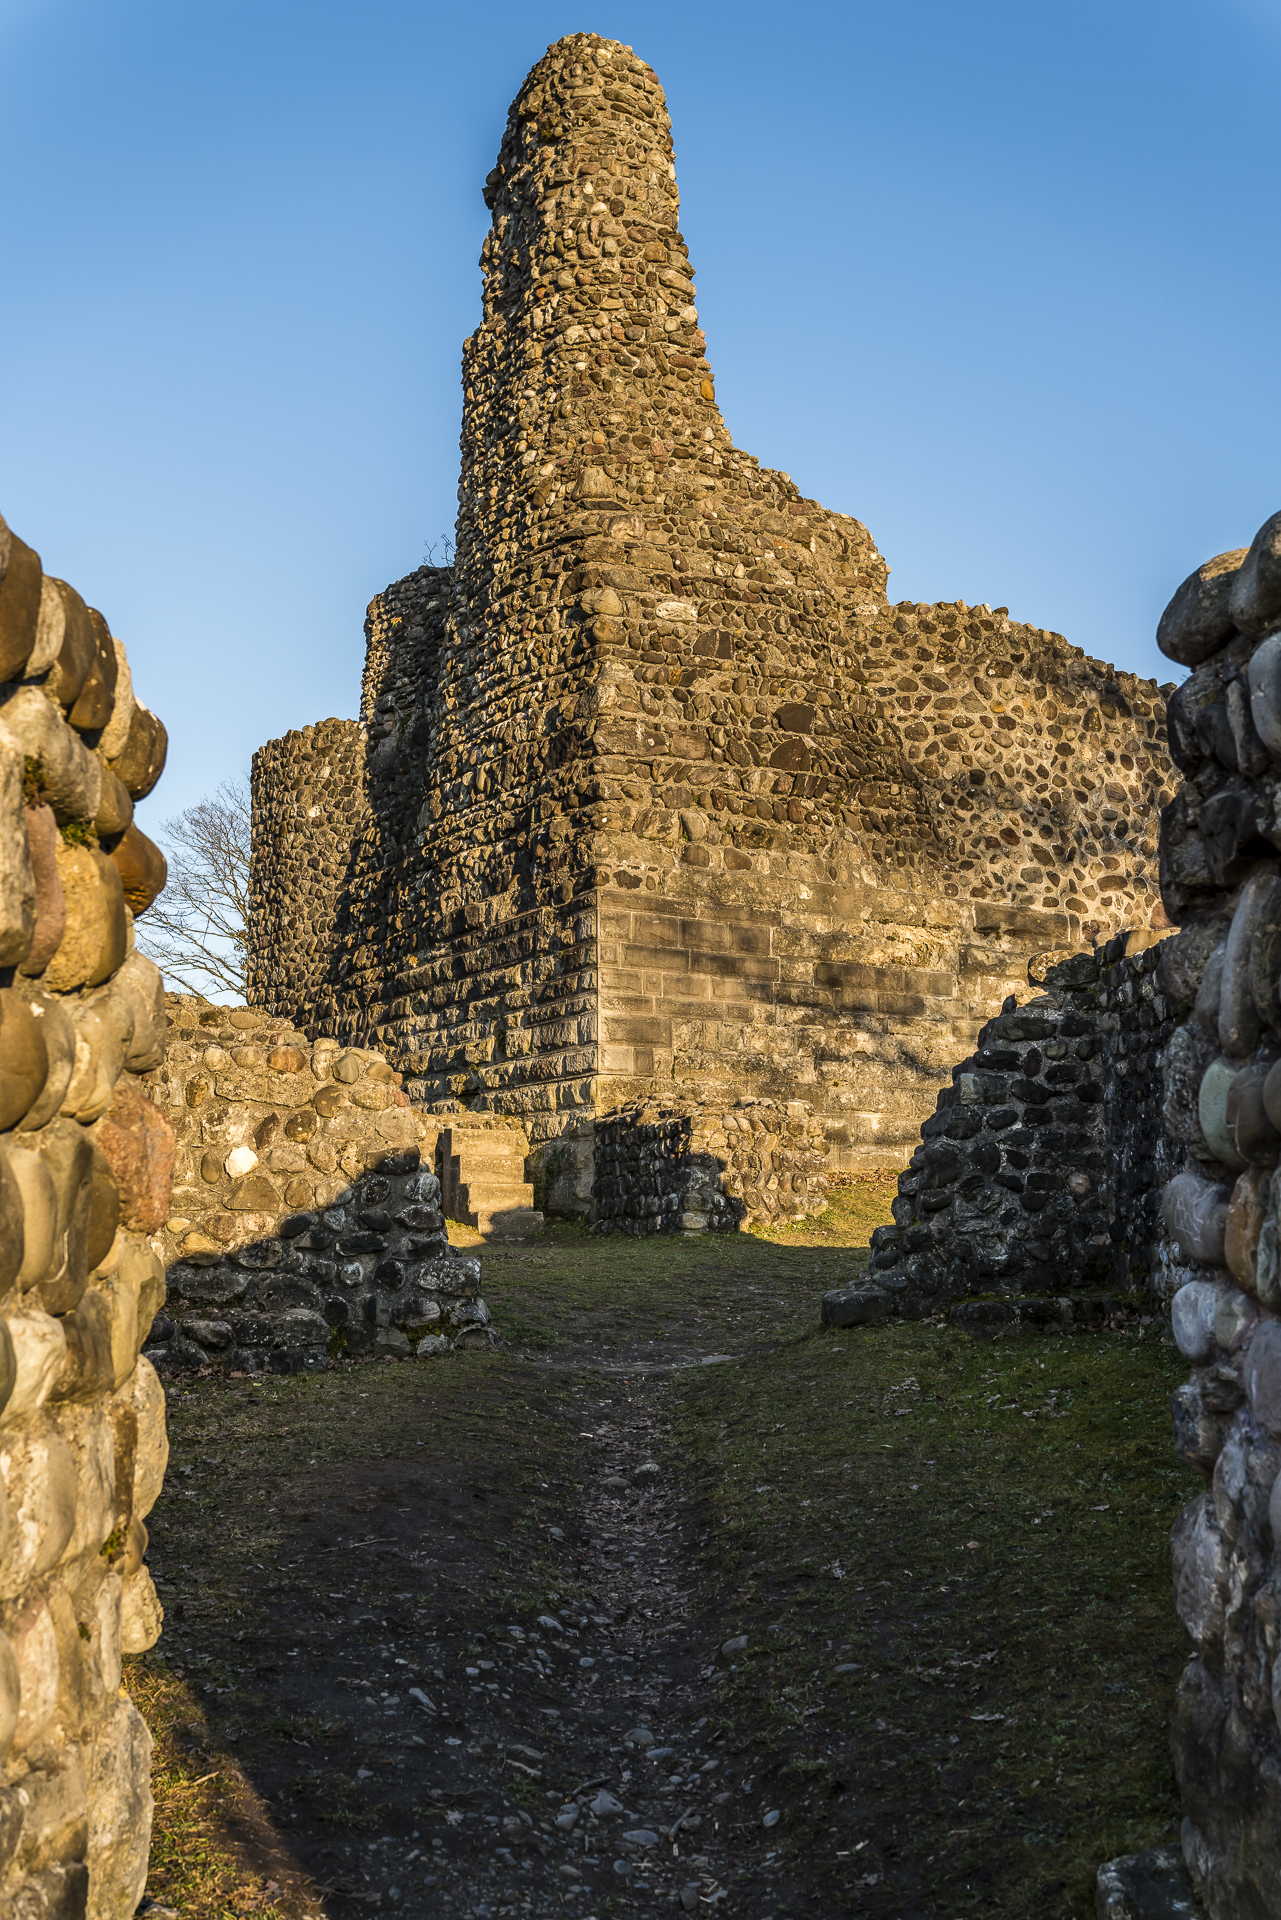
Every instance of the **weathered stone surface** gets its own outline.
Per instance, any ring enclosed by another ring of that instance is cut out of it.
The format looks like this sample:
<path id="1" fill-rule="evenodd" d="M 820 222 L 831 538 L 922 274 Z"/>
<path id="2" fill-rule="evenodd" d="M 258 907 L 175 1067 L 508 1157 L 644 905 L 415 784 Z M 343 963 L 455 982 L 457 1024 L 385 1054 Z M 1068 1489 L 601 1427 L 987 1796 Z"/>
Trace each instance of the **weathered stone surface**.
<path id="1" fill-rule="evenodd" d="M 326 1367 L 338 1356 L 378 1351 L 412 1354 L 429 1327 L 445 1352 L 467 1328 L 490 1320 L 479 1295 L 480 1265 L 450 1251 L 439 1211 L 440 1183 L 434 1168 L 445 1118 L 413 1111 L 385 1059 L 373 1050 L 342 1050 L 332 1043 L 311 1045 L 285 1021 L 250 1009 L 216 1007 L 194 996 L 168 995 L 169 1036 L 164 1060 L 144 1078 L 152 1101 L 171 1116 L 176 1143 L 174 1203 L 161 1237 L 169 1294 L 164 1329 L 159 1325 L 147 1352 L 166 1373 L 204 1364 L 241 1372 Z M 210 1070 L 217 1074 L 218 1101 L 192 1097 Z M 362 1103 L 361 1094 L 376 1091 L 393 1103 L 385 1109 Z"/>
<path id="2" fill-rule="evenodd" d="M 1199 1093 L 1163 1081 L 1157 1067 L 1173 1026 L 1155 988 L 1161 945 L 1121 935 L 1079 967 L 1074 960 L 1046 970 L 1044 994 L 1020 1009 L 1009 999 L 1003 1013 L 980 1031 L 978 1051 L 956 1066 L 900 1182 L 892 1227 L 876 1228 L 871 1241 L 870 1278 L 893 1295 L 893 1312 L 918 1316 L 948 1309 L 972 1295 L 999 1296 L 985 1320 L 982 1301 L 965 1304 L 964 1324 L 998 1330 L 1037 1322 L 1032 1302 L 1049 1300 L 1047 1325 L 1062 1321 L 1060 1306 L 1091 1288 L 1117 1287 L 1122 1297 L 1148 1287 L 1154 1251 L 1166 1244 L 1160 1213 L 1163 1184 L 1177 1162 L 1160 1141 L 1161 1105 Z M 1173 1191 L 1182 1230 L 1221 1252 L 1229 1191 L 1190 1176 Z M 1162 1279 L 1162 1292 L 1173 1293 L 1185 1276 L 1172 1271 Z"/>
<path id="3" fill-rule="evenodd" d="M 1208 1280 L 1186 1282 L 1176 1293 L 1171 1302 L 1172 1329 L 1176 1343 L 1185 1357 L 1198 1363 L 1208 1361 L 1215 1354 L 1215 1322 L 1220 1290 Z"/>
<path id="4" fill-rule="evenodd" d="M 59 1113 L 76 1068 L 76 1031 L 59 998 L 34 985 L 22 989 L 33 1015 L 39 1020 L 45 1043 L 47 1067 L 43 1091 L 18 1124 L 23 1133 L 39 1129 Z"/>
<path id="5" fill-rule="evenodd" d="M 41 599 L 42 571 L 39 556 L 14 534 L 4 521 L 0 518 L 0 681 L 12 680 L 26 663 L 35 644 Z"/>
<path id="6" fill-rule="evenodd" d="M 167 753 L 167 734 L 160 720 L 142 705 L 135 704 L 125 742 L 118 755 L 110 759 L 110 767 L 134 801 L 144 798 L 154 788 L 163 770 Z"/>
<path id="7" fill-rule="evenodd" d="M 139 1348 L 163 1295 L 164 1272 L 146 1234 L 168 1216 L 165 1170 L 154 1149 L 169 1127 L 130 1079 L 130 1068 L 158 1064 L 165 1026 L 155 970 L 127 952 L 128 926 L 118 873 L 100 844 L 128 828 L 129 795 L 106 775 L 90 741 L 105 742 L 132 689 L 105 622 L 64 583 L 43 580 L 37 557 L 0 524 L 0 965 L 23 970 L 0 990 L 0 1752 L 7 1803 L 20 1813 L 21 1840 L 0 1817 L 0 1913 L 63 1920 L 120 1920 L 134 1911 L 145 1885 L 151 1812 L 148 1734 L 120 1690 L 122 1641 L 137 1652 L 154 1642 L 161 1620 L 144 1563 L 145 1515 L 159 1490 L 165 1456 L 163 1395 Z M 126 1181 L 124 1224 L 113 1158 Z M 89 1124 L 103 1114 L 97 1129 L 112 1157 L 99 1151 Z"/>
<path id="8" fill-rule="evenodd" d="M 22 686 L 0 690 L 0 720 L 18 742 L 23 754 L 38 764 L 38 799 L 51 807 L 59 823 L 90 823 L 96 818 L 101 801 L 102 765 L 73 729 L 64 723 L 56 705 L 40 687 Z"/>
<path id="9" fill-rule="evenodd" d="M 1247 550 L 1228 551 L 1203 564 L 1182 583 L 1162 615 L 1157 631 L 1157 644 L 1165 655 L 1185 666 L 1196 667 L 1222 647 L 1233 631 L 1234 619 L 1230 604 L 1236 579 Z"/>
<path id="10" fill-rule="evenodd" d="M 1256 1293 L 1256 1264 L 1260 1235 L 1272 1201 L 1272 1176 L 1269 1170 L 1253 1167 L 1242 1173 L 1234 1186 L 1225 1219 L 1224 1246 L 1225 1263 L 1240 1287 L 1250 1294 Z"/>
<path id="11" fill-rule="evenodd" d="M 24 759 L 20 744 L 0 718 L 0 966 L 14 966 L 22 961 L 31 947 L 36 915 L 36 890 L 25 826 L 23 805 Z"/>
<path id="12" fill-rule="evenodd" d="M 654 1100 L 625 1108 L 598 1121 L 594 1132 L 593 1232 L 638 1234 L 733 1230 L 744 1224 L 767 1224 L 820 1212 L 827 1203 L 828 1158 L 823 1133 L 807 1104 L 749 1100 L 732 1102 Z"/>
<path id="13" fill-rule="evenodd" d="M 1219 557 L 1179 590 L 1163 625 L 1161 644 L 1196 670 L 1169 700 L 1170 744 L 1184 783 L 1162 819 L 1162 881 L 1167 915 L 1188 920 L 1160 977 L 1183 1024 L 1169 1043 L 1163 1067 L 1168 1146 L 1188 1155 L 1167 1186 L 1163 1211 L 1184 1278 L 1171 1306 L 1175 1338 L 1196 1371 L 1172 1399 L 1178 1454 L 1211 1478 L 1210 1490 L 1184 1510 L 1173 1537 L 1177 1606 L 1195 1651 L 1181 1681 L 1171 1732 L 1184 1813 L 1183 1860 L 1209 1920 L 1269 1915 L 1281 1909 L 1281 1769 L 1277 1762 L 1277 1622 L 1281 1617 L 1273 1510 L 1281 1458 L 1281 1231 L 1275 1166 L 1281 1141 L 1281 863 L 1272 813 L 1281 719 L 1281 514 L 1264 524 L 1248 552 Z M 1180 1271 L 1167 1250 L 1158 1248 L 1153 1275 Z M 1169 647 L 1166 626 L 1183 607 L 1182 639 Z M 1236 1284 L 1209 1275 L 1222 1259 Z M 1198 1127 L 1189 1125 L 1195 1087 Z"/>
<path id="14" fill-rule="evenodd" d="M 49 1065 L 43 1023 L 33 1012 L 29 996 L 10 988 L 0 989 L 0 1131 L 15 1126 L 33 1107 L 45 1087 Z"/>
<path id="15" fill-rule="evenodd" d="M 1281 624 L 1281 512 L 1274 515 L 1260 528 L 1234 576 L 1230 596 L 1230 614 L 1235 625 L 1245 633 L 1255 635 L 1267 633 Z"/>
<path id="16" fill-rule="evenodd" d="M 821 1311 L 821 1324 L 838 1328 L 876 1324 L 890 1316 L 893 1308 L 892 1295 L 870 1285 L 856 1285 L 847 1288 L 831 1290 L 823 1295 Z"/>
<path id="17" fill-rule="evenodd" d="M 110 857 L 120 876 L 125 902 L 136 918 L 145 913 L 166 885 L 167 867 L 164 853 L 134 824 L 129 824 L 113 848 Z"/>
<path id="18" fill-rule="evenodd" d="M 66 926 L 62 940 L 47 967 L 43 981 L 53 991 L 63 993 L 104 982 L 120 967 L 126 957 L 127 941 L 124 898 L 119 874 L 108 858 L 98 850 L 65 843 L 57 851 L 57 866 L 66 905 Z"/>
<path id="19" fill-rule="evenodd" d="M 60 840 L 55 816 L 48 805 L 40 805 L 25 809 L 25 827 L 34 888 L 34 915 L 31 937 L 20 965 L 21 972 L 35 976 L 42 973 L 63 939 L 66 927 L 66 906 L 56 856 Z"/>
<path id="20" fill-rule="evenodd" d="M 162 1227 L 168 1217 L 176 1146 L 172 1124 L 134 1083 L 119 1085 L 105 1114 L 94 1126 L 94 1136 L 114 1175 L 120 1194 L 122 1224 L 129 1229 L 150 1233 Z"/>
<path id="21" fill-rule="evenodd" d="M 1225 1240 L 1229 1202 L 1232 1189 L 1222 1181 L 1211 1181 L 1198 1172 L 1185 1171 L 1167 1184 L 1162 1201 L 1162 1219 L 1166 1230 L 1176 1242 L 1185 1259 L 1210 1268 L 1225 1267 Z"/>
<path id="22" fill-rule="evenodd" d="M 1180 1847 L 1171 1846 L 1115 1859 L 1099 1869 L 1096 1886 L 1096 1920 L 1204 1920 L 1204 1910 L 1196 1900 Z"/>

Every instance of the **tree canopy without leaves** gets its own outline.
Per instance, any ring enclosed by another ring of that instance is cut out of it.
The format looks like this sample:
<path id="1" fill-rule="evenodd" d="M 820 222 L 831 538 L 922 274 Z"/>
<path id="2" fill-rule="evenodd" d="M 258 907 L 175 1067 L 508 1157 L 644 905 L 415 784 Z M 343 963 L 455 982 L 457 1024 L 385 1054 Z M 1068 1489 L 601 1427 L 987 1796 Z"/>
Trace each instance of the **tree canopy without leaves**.
<path id="1" fill-rule="evenodd" d="M 138 944 L 174 985 L 186 991 L 245 999 L 246 914 L 250 856 L 250 792 L 244 777 L 222 783 L 213 795 L 161 824 L 158 834 L 168 859 L 168 884 L 138 926 Z"/>

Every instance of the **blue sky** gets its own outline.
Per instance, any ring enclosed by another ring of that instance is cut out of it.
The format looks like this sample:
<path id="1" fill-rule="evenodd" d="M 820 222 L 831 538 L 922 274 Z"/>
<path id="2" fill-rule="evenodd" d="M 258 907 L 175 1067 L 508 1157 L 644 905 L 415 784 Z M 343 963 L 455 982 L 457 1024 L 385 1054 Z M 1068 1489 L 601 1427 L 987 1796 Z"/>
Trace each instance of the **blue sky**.
<path id="1" fill-rule="evenodd" d="M 0 329 L 0 510 L 127 640 L 140 692 L 170 726 L 171 764 L 147 816 L 169 815 L 246 766 L 255 744 L 292 726 L 356 709 L 365 604 L 453 526 L 462 340 L 478 320 L 483 184 L 520 79 L 551 39 L 586 28 L 629 42 L 668 89 L 688 237 L 720 400 L 734 438 L 825 503 L 863 518 L 892 566 L 892 598 L 989 600 L 1125 667 L 1169 677 L 1150 639 L 1165 599 L 1194 564 L 1250 536 L 1281 503 L 1276 102 L 1281 93 L 1281 6 L 1274 0 L 1049 0 L 761 5 L 436 5 L 394 0 L 0 0 L 0 170 L 6 183 Z"/>

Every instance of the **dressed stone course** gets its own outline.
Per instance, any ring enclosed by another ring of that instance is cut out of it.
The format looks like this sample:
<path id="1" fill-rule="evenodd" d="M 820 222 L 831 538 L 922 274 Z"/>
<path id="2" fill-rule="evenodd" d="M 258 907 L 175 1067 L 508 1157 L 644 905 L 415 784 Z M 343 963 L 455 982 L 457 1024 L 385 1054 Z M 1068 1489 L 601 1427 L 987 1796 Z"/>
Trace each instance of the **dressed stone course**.
<path id="1" fill-rule="evenodd" d="M 164 857 L 133 823 L 133 806 L 160 778 L 166 747 L 164 727 L 134 696 L 126 653 L 100 613 L 64 582 L 44 574 L 38 555 L 0 520 L 0 1310 L 0 1913 L 36 1920 L 120 1920 L 133 1913 L 145 1887 L 151 1827 L 150 1735 L 121 1687 L 121 1657 L 153 1645 L 162 1616 L 147 1566 L 147 1515 L 160 1490 L 167 1458 L 163 1388 L 140 1348 L 165 1297 L 164 1268 L 153 1239 L 168 1214 L 174 1143 L 168 1120 L 147 1100 L 142 1080 L 162 1059 L 166 1022 L 160 973 L 134 946 L 133 923 L 165 883 Z"/>

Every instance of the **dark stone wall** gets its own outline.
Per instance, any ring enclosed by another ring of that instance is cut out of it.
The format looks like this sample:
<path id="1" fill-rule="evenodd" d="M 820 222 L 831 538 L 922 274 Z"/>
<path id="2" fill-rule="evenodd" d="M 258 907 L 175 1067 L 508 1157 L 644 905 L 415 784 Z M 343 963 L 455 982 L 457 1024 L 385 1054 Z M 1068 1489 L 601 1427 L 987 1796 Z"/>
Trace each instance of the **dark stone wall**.
<path id="1" fill-rule="evenodd" d="M 1180 1155 L 1164 1130 L 1162 1064 L 1177 1024 L 1178 1010 L 1167 995 L 1161 965 L 1164 941 L 1135 952 L 1116 953 L 1133 942 L 1134 936 L 1123 936 L 1103 948 L 1099 982 L 1099 1005 L 1105 1017 L 1101 1075 L 1105 1089 L 1107 1128 L 1107 1166 L 1110 1194 L 1111 1281 L 1121 1292 L 1167 1305 L 1171 1290 L 1165 1274 L 1171 1251 L 1160 1213 L 1163 1186 L 1179 1166 Z"/>
<path id="2" fill-rule="evenodd" d="M 1079 954 L 1046 970 L 1043 993 L 1020 1007 L 1011 1001 L 982 1031 L 978 1050 L 956 1068 L 898 1186 L 893 1225 L 875 1230 L 868 1281 L 885 1296 L 885 1310 L 915 1317 L 941 1311 L 972 1297 L 1068 1296 L 1107 1289 L 1132 1298 L 1146 1295 L 1161 1229 L 1158 1208 L 1170 1157 L 1161 1130 L 1161 1058 L 1175 1021 L 1158 979 L 1159 944 L 1125 952 L 1147 936 L 1120 935 L 1093 955 Z"/>
<path id="3" fill-rule="evenodd" d="M 332 718 L 261 746 L 254 756 L 252 775 L 252 851 L 249 889 L 246 993 L 249 1001 L 276 1015 L 308 1008 L 314 1030 L 335 987 L 344 937 L 350 933 L 353 911 L 352 876 L 368 820 L 366 733 L 361 724 Z"/>

